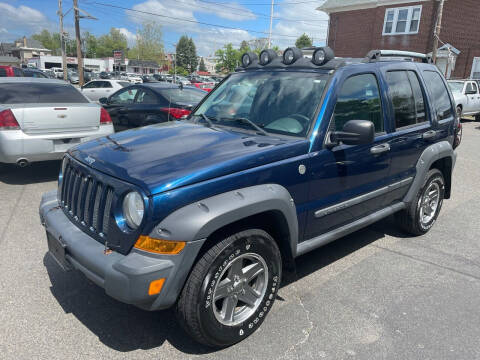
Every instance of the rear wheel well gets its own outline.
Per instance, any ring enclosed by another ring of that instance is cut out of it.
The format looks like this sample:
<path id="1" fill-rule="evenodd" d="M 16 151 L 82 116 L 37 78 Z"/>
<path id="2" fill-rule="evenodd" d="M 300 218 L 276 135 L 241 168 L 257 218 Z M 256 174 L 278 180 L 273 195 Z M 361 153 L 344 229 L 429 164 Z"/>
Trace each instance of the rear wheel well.
<path id="1" fill-rule="evenodd" d="M 444 198 L 449 200 L 451 193 L 451 186 L 452 164 L 452 160 L 450 157 L 446 157 L 438 160 L 433 163 L 430 168 L 431 169 L 435 168 L 441 171 L 445 181 L 445 194 Z"/>
<path id="2" fill-rule="evenodd" d="M 283 214 L 277 210 L 268 211 L 249 216 L 226 225 L 218 229 L 208 236 L 199 253 L 195 262 L 200 258 L 215 244 L 221 241 L 232 234 L 249 229 L 262 229 L 271 235 L 277 244 L 280 250 L 282 258 L 282 267 L 286 270 L 294 271 L 294 260 L 290 244 L 291 242 L 288 224 Z"/>

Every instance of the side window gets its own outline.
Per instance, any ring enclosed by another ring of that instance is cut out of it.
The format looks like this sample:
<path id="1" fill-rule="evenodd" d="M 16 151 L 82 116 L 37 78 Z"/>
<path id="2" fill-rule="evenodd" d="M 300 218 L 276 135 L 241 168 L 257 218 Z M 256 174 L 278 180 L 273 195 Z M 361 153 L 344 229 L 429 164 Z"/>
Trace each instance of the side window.
<path id="1" fill-rule="evenodd" d="M 351 120 L 368 120 L 374 122 L 376 134 L 384 131 L 384 125 L 381 107 L 381 103 L 376 75 L 370 74 L 354 75 L 346 80 L 345 80 L 339 93 L 334 113 L 334 130 L 341 131 L 346 123 Z"/>
<path id="2" fill-rule="evenodd" d="M 470 83 L 467 83 L 466 89 L 466 93 L 469 93 L 474 92 L 476 95 L 478 92 L 478 90 L 476 84 L 472 82 L 468 82 Z"/>
<path id="3" fill-rule="evenodd" d="M 402 128 L 426 121 L 424 100 L 421 88 L 417 77 L 413 71 L 389 71 L 386 75 L 389 91 L 389 96 L 392 102 L 395 116 L 395 125 L 396 129 Z"/>
<path id="4" fill-rule="evenodd" d="M 112 104 L 129 104 L 133 103 L 138 89 L 134 88 L 135 89 L 129 89 L 121 90 L 113 95 L 111 97 L 109 103 Z"/>
<path id="5" fill-rule="evenodd" d="M 157 103 L 157 99 L 155 95 L 152 92 L 144 90 L 145 89 L 140 89 L 138 92 L 135 102 L 137 103 L 146 104 L 153 104 Z"/>
<path id="6" fill-rule="evenodd" d="M 102 88 L 112 88 L 112 84 L 111 83 L 107 81 L 103 81 Z"/>
<path id="7" fill-rule="evenodd" d="M 438 120 L 446 119 L 453 116 L 453 112 L 452 107 L 448 93 L 447 89 L 442 79 L 440 74 L 434 71 L 424 71 L 423 76 L 426 84 L 429 89 L 433 104 L 436 110 Z"/>
<path id="8" fill-rule="evenodd" d="M 0 77 L 6 77 L 7 75 L 7 73 L 5 69 L 4 68 L 0 68 Z"/>
<path id="9" fill-rule="evenodd" d="M 99 88 L 99 82 L 95 81 L 91 82 L 85 85 L 83 88 L 88 88 L 86 89 L 95 88 Z"/>

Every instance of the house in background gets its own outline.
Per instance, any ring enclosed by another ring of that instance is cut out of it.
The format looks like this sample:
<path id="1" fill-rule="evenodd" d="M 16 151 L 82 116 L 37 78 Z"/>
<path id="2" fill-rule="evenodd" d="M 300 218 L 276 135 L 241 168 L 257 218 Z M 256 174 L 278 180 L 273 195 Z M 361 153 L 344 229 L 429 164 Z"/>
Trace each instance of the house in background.
<path id="1" fill-rule="evenodd" d="M 439 0 L 327 0 L 317 9 L 330 15 L 328 39 L 328 44 L 335 52 L 336 56 L 349 57 L 364 57 L 370 50 L 377 49 L 400 50 L 412 51 L 429 54 L 433 48 L 434 32 L 439 6 Z M 447 78 L 480 78 L 480 23 L 478 19 L 480 12 L 480 0 L 446 0 L 444 4 L 443 16 L 437 60 L 437 65 Z"/>

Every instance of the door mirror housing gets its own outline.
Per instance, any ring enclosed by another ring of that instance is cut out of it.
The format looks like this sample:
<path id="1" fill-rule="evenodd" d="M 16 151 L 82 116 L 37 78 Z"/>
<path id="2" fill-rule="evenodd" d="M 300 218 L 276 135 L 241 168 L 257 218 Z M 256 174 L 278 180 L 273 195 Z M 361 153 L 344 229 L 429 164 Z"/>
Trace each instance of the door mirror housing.
<path id="1" fill-rule="evenodd" d="M 343 127 L 342 131 L 335 131 L 330 133 L 330 142 L 327 146 L 332 147 L 341 143 L 348 145 L 360 145 L 369 144 L 373 143 L 375 134 L 375 128 L 373 122 L 365 120 L 349 120 Z"/>
<path id="2" fill-rule="evenodd" d="M 103 97 L 99 99 L 99 102 L 102 104 L 106 104 L 108 103 L 108 99 L 107 97 Z"/>

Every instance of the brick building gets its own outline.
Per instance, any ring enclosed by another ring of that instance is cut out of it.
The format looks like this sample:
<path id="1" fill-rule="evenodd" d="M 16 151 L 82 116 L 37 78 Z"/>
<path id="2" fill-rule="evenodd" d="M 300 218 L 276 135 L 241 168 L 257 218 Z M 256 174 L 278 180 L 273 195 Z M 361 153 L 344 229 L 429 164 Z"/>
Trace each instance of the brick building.
<path id="1" fill-rule="evenodd" d="M 363 57 L 371 49 L 390 49 L 414 51 L 424 53 L 431 53 L 433 46 L 434 30 L 437 17 L 439 0 L 327 0 L 317 9 L 330 14 L 328 45 L 333 48 L 337 56 L 350 57 Z M 480 0 L 445 0 L 437 63 L 438 67 L 449 77 L 456 78 L 480 77 L 480 21 L 478 21 L 480 13 Z"/>

